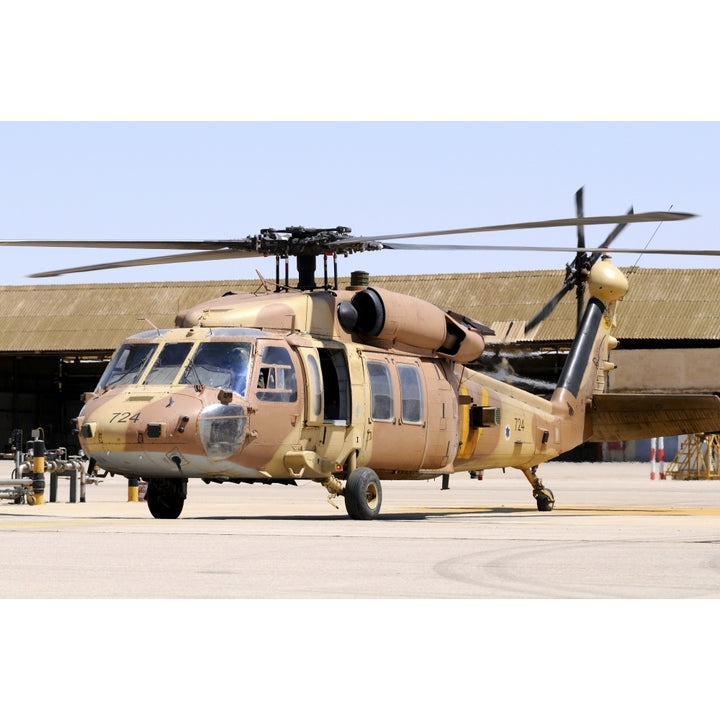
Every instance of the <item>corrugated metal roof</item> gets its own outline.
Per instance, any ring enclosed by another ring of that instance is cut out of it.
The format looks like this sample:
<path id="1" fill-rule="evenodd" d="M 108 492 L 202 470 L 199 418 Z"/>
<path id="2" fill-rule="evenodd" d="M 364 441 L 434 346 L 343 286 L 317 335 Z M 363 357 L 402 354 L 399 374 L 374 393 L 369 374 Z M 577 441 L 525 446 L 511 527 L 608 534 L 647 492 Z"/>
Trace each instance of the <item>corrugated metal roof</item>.
<path id="1" fill-rule="evenodd" d="M 621 308 L 619 337 L 638 339 L 661 339 L 720 340 L 720 271 L 716 269 L 683 270 L 679 269 L 639 269 L 629 274 L 630 290 Z"/>
<path id="2" fill-rule="evenodd" d="M 256 280 L 99 284 L 11 286 L 0 287 L 0 301 L 4 322 L 0 338 L 0 352 L 26 353 L 43 352 L 101 352 L 116 347 L 123 338 L 154 325 L 160 327 L 172 326 L 177 312 L 230 291 L 256 292 L 261 284 Z M 494 328 L 497 341 L 567 342 L 574 334 L 576 306 L 574 289 L 567 293 L 553 313 L 525 339 L 523 326 L 562 286 L 565 271 L 546 271 L 513 272 L 371 277 L 371 284 L 422 298 L 446 310 L 453 310 Z M 619 310 L 617 335 L 620 339 L 693 340 L 720 340 L 720 270 L 638 269 L 629 275 L 630 289 Z"/>
<path id="3" fill-rule="evenodd" d="M 525 322 L 534 316 L 545 303 L 559 291 L 564 281 L 564 271 L 522 271 L 518 272 L 463 274 L 429 276 L 373 278 L 376 285 L 384 284 L 390 289 L 417 295 L 445 309 L 453 309 L 494 328 L 498 341 L 566 342 L 574 336 L 576 323 L 576 298 L 574 289 L 569 290 L 552 313 L 525 338 L 523 330 Z M 627 271 L 630 290 L 619 306 L 617 336 L 620 340 L 720 340 L 720 269 L 656 269 L 640 268 Z"/>
<path id="4" fill-rule="evenodd" d="M 0 307 L 4 321 L 0 339 L 0 352 L 94 352 L 116 347 L 123 338 L 151 327 L 150 322 L 158 327 L 172 327 L 178 311 L 232 290 L 256 290 L 259 281 L 241 283 L 219 282 L 166 283 L 9 286 L 0 288 Z"/>

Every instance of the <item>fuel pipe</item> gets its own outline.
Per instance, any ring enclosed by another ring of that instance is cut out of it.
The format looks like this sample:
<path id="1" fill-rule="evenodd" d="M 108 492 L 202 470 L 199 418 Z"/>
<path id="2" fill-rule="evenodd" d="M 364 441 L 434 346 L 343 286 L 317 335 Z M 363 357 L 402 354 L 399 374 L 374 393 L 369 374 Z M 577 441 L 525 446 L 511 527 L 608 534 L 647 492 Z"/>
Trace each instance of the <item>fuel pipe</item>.
<path id="1" fill-rule="evenodd" d="M 79 484 L 80 501 L 84 502 L 84 486 L 87 482 L 83 461 L 78 457 L 63 458 L 54 456 L 54 451 L 47 453 L 44 440 L 36 440 L 28 442 L 28 452 L 23 460 L 21 451 L 16 452 L 14 476 L 12 479 L 0 479 L 0 497 L 13 499 L 17 502 L 27 501 L 31 505 L 44 504 L 46 486 L 45 473 L 51 473 L 50 490 L 50 503 L 55 501 L 57 475 L 71 474 L 70 502 L 77 502 L 77 486 Z M 72 483 L 72 478 L 78 478 L 78 484 Z"/>

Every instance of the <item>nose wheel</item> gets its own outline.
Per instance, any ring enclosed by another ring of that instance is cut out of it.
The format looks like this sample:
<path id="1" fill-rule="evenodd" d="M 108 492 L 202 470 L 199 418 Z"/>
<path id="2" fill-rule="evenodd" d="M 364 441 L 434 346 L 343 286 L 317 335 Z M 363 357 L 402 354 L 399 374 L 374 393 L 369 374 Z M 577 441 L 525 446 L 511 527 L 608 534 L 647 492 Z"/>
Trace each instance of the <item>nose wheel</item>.
<path id="1" fill-rule="evenodd" d="M 181 479 L 169 478 L 151 478 L 148 482 L 145 498 L 149 509 L 153 517 L 159 519 L 176 519 L 181 514 L 186 496 L 187 482 Z"/>

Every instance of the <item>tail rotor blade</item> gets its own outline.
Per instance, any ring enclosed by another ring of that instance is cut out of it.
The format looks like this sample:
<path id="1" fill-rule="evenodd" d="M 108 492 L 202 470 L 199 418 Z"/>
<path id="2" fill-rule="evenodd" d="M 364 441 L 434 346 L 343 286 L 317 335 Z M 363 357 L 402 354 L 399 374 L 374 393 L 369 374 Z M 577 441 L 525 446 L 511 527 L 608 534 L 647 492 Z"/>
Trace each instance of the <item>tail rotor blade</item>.
<path id="1" fill-rule="evenodd" d="M 534 317 L 525 324 L 525 333 L 528 333 L 551 314 L 560 301 L 574 285 L 574 278 L 570 277 L 565 283 L 563 287 L 543 307 Z"/>
<path id="2" fill-rule="evenodd" d="M 599 246 L 602 248 L 608 248 L 610 245 L 627 226 L 628 223 L 620 223 L 610 232 L 604 242 Z M 591 257 L 590 266 L 594 265 L 601 256 L 603 254 L 595 252 Z M 625 215 L 634 215 L 634 208 L 631 206 Z"/>
<path id="3" fill-rule="evenodd" d="M 574 263 L 574 278 L 576 290 L 577 320 L 579 326 L 584 303 L 584 282 L 587 276 L 589 269 L 589 257 L 587 253 L 577 251 Z M 584 189 L 582 186 L 576 193 L 576 214 L 579 221 L 584 217 Z M 581 223 L 577 225 L 578 248 L 585 248 L 585 244 L 584 225 Z"/>
<path id="4" fill-rule="evenodd" d="M 581 187 L 576 193 L 575 199 L 576 201 L 576 214 L 578 219 L 583 218 L 584 216 L 584 202 L 583 198 L 584 192 L 584 187 Z M 577 224 L 577 230 L 578 248 L 585 248 L 584 224 Z"/>

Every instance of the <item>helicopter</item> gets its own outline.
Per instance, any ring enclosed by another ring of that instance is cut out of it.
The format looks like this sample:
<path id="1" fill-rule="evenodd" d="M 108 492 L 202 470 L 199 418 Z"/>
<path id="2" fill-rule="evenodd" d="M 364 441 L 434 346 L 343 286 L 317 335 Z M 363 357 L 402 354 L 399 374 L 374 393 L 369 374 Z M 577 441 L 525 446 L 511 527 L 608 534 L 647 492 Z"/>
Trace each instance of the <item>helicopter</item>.
<path id="1" fill-rule="evenodd" d="M 183 250 L 178 254 L 83 266 L 32 274 L 39 278 L 111 268 L 244 257 L 275 257 L 275 283 L 260 277 L 266 292 L 227 294 L 179 312 L 172 328 L 148 328 L 124 340 L 114 353 L 95 389 L 84 394 L 82 409 L 74 422 L 90 474 L 101 471 L 148 483 L 145 498 L 152 517 L 173 520 L 181 515 L 191 477 L 210 483 L 256 483 L 293 485 L 308 479 L 323 487 L 334 508 L 342 497 L 349 518 L 366 521 L 378 517 L 382 503 L 382 481 L 430 479 L 465 471 L 479 476 L 489 468 L 517 468 L 529 482 L 539 512 L 552 511 L 556 499 L 537 474 L 539 466 L 584 443 L 695 433 L 720 429 L 720 399 L 714 395 L 642 395 L 608 393 L 619 303 L 628 291 L 628 279 L 609 257 L 608 247 L 628 224 L 685 220 L 694 215 L 668 211 L 585 217 L 580 189 L 576 195 L 576 217 L 551 220 L 366 237 L 353 235 L 349 227 L 263 229 L 256 235 L 232 241 L 196 240 L 5 240 L 2 245 Z M 420 299 L 372 286 L 366 272 L 353 271 L 348 287 L 338 288 L 337 257 L 378 250 L 506 250 L 567 252 L 569 248 L 402 243 L 406 239 L 551 227 L 576 227 L 577 243 L 561 289 L 525 326 L 528 331 L 547 317 L 565 294 L 576 289 L 579 328 L 551 397 L 539 396 L 469 367 L 482 355 L 490 328 L 478 321 Z M 584 228 L 591 225 L 616 225 L 601 245 L 586 248 Z M 289 260 L 297 259 L 298 286 L 290 287 Z M 324 278 L 317 279 L 317 258 L 324 259 Z M 718 255 L 720 251 L 689 251 L 693 254 Z M 683 250 L 662 250 L 667 254 L 688 254 Z M 616 252 L 637 253 L 648 250 L 622 249 Z"/>

